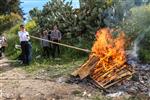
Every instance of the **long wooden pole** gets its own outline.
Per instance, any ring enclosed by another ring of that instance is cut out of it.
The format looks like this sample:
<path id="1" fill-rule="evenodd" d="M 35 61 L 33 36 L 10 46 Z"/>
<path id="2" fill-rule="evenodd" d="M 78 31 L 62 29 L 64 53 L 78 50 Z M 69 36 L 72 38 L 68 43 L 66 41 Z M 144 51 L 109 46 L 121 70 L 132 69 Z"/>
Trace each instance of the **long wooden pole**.
<path id="1" fill-rule="evenodd" d="M 82 51 L 89 53 L 91 53 L 91 51 L 87 49 L 84 49 L 77 47 L 69 45 L 56 42 L 44 39 L 38 37 L 32 36 L 30 34 L 30 37 L 35 39 L 40 40 L 46 41 L 50 43 L 59 45 L 70 48 Z"/>

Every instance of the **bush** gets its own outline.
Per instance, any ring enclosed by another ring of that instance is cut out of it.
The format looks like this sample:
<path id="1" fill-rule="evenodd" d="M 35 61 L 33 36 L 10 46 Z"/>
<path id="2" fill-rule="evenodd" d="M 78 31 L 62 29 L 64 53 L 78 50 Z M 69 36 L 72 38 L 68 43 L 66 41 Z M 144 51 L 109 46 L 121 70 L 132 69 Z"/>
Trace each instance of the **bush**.
<path id="1" fill-rule="evenodd" d="M 19 38 L 18 40 L 17 33 L 19 28 L 19 24 L 16 25 L 9 30 L 6 35 L 6 36 L 8 40 L 8 46 L 6 50 L 7 50 L 6 53 L 6 55 L 11 57 L 11 58 L 15 57 L 14 58 L 21 52 L 17 51 L 16 52 L 15 45 L 16 44 L 20 43 L 19 42 Z"/>
<path id="2" fill-rule="evenodd" d="M 148 34 L 145 34 L 145 36 L 140 43 L 139 57 L 142 62 L 145 63 L 150 63 L 150 33 L 146 33 Z M 149 30 L 149 32 L 150 32 L 150 31 Z"/>
<path id="3" fill-rule="evenodd" d="M 12 13 L 9 15 L 0 15 L 0 32 L 6 31 L 6 30 L 10 28 L 17 23 L 21 21 L 21 19 L 20 15 Z"/>
<path id="4" fill-rule="evenodd" d="M 150 5 L 144 5 L 146 6 L 135 7 L 130 10 L 131 14 L 131 16 L 124 22 L 122 26 L 125 31 L 125 34 L 126 32 L 129 39 L 130 37 L 131 42 L 135 40 L 136 38 L 141 36 L 142 35 L 145 37 L 141 39 L 139 39 L 139 41 L 141 40 L 140 45 L 137 45 L 140 47 L 139 54 L 139 58 L 142 62 L 147 63 L 149 63 L 150 59 L 149 61 L 150 57 L 150 47 L 149 43 L 150 45 L 149 39 L 150 41 L 150 29 L 149 25 L 150 21 Z"/>

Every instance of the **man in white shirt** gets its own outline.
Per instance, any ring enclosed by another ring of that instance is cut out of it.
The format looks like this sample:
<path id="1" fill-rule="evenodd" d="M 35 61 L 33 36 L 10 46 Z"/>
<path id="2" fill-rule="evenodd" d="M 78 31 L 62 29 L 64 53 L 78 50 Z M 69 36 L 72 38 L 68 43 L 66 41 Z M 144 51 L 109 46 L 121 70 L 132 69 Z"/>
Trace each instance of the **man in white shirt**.
<path id="1" fill-rule="evenodd" d="M 29 41 L 30 37 L 29 38 L 29 34 L 25 29 L 24 25 L 20 25 L 20 31 L 18 32 L 19 40 L 20 40 L 22 53 L 21 54 L 22 58 L 21 58 L 23 62 L 23 64 L 28 65 L 29 65 L 29 64 L 31 60 L 31 49 L 32 47 Z"/>

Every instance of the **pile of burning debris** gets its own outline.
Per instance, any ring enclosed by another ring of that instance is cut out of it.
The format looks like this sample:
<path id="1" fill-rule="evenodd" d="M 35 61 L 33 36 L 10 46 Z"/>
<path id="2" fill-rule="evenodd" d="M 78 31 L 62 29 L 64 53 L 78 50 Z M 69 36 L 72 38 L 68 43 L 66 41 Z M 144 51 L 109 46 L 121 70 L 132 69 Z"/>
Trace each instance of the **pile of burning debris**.
<path id="1" fill-rule="evenodd" d="M 115 39 L 112 35 L 112 31 L 110 29 L 106 28 L 103 29 L 99 30 L 97 33 L 97 39 L 94 44 L 92 48 L 92 52 L 90 55 L 88 60 L 82 65 L 81 65 L 79 69 L 75 70 L 72 74 L 74 76 L 79 76 L 81 80 L 86 78 L 89 77 L 90 77 L 96 86 L 104 90 L 109 89 L 109 92 L 111 92 L 124 91 L 129 93 L 133 92 L 135 93 L 140 91 L 141 92 L 148 93 L 150 92 L 149 88 L 150 84 L 150 78 L 149 80 L 150 75 L 149 70 L 150 72 L 150 65 L 149 67 L 148 64 L 146 68 L 149 68 L 145 70 L 145 66 L 142 69 L 141 65 L 130 63 L 128 62 L 127 57 L 125 50 L 125 35 L 122 31 Z M 117 85 L 117 89 L 116 87 Z"/>

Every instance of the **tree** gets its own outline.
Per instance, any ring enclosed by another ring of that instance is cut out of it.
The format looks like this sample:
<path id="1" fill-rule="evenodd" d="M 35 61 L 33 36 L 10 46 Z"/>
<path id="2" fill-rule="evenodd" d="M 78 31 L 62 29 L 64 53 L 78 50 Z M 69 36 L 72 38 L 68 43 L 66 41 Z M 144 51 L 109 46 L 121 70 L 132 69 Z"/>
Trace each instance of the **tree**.
<path id="1" fill-rule="evenodd" d="M 93 35 L 97 29 L 101 27 L 102 12 L 109 6 L 109 2 L 107 2 L 111 0 L 85 0 L 84 4 L 81 8 L 77 9 L 73 9 L 72 4 L 72 2 L 69 2 L 65 3 L 65 0 L 52 0 L 45 4 L 45 5 L 43 10 L 41 11 L 34 9 L 31 11 L 30 12 L 31 17 L 36 20 L 37 24 L 42 28 L 47 28 L 52 29 L 52 27 L 54 24 L 58 24 L 60 29 L 64 34 L 64 36 L 68 37 L 70 36 L 73 38 L 75 38 L 79 36 L 83 36 L 83 35 L 88 38 L 93 37 L 95 36 Z"/>
<path id="2" fill-rule="evenodd" d="M 21 21 L 23 14 L 22 9 L 20 7 L 20 0 L 1 0 L 0 7 L 0 31 L 1 33 L 12 27 L 14 25 L 20 21 Z"/>
<path id="3" fill-rule="evenodd" d="M 0 34 L 10 28 L 21 20 L 21 19 L 20 15 L 13 13 L 9 14 L 11 15 L 0 15 Z"/>
<path id="4" fill-rule="evenodd" d="M 20 7 L 20 2 L 21 4 L 20 0 L 1 0 L 0 7 L 0 15 L 5 14 L 10 14 L 11 12 L 16 13 L 22 16 L 23 14 L 23 12 L 21 8 Z"/>

